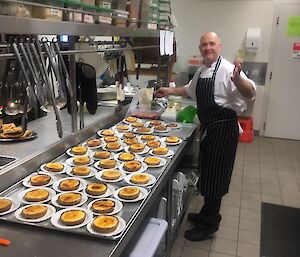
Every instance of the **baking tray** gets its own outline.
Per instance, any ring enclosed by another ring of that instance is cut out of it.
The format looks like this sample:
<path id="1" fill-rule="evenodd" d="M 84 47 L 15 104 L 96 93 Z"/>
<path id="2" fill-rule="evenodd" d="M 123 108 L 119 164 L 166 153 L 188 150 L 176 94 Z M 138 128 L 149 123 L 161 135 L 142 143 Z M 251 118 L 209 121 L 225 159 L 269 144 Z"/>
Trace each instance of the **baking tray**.
<path id="1" fill-rule="evenodd" d="M 37 137 L 37 132 L 33 131 L 32 130 L 32 134 L 30 136 L 22 138 L 23 137 L 17 138 L 10 138 L 8 139 L 0 138 L 0 143 L 11 143 L 22 142 L 36 139 Z"/>

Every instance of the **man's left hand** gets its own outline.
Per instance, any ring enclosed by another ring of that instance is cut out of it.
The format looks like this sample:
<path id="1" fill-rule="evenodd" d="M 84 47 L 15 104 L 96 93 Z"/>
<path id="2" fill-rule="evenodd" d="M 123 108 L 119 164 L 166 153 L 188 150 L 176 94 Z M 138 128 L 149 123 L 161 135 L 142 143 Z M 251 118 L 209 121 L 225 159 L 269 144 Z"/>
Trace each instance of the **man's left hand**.
<path id="1" fill-rule="evenodd" d="M 234 66 L 235 64 L 234 68 L 233 73 L 231 77 L 231 79 L 234 83 L 235 85 L 239 83 L 241 78 L 240 73 L 242 69 L 242 60 L 237 60 L 235 61 L 234 62 Z"/>

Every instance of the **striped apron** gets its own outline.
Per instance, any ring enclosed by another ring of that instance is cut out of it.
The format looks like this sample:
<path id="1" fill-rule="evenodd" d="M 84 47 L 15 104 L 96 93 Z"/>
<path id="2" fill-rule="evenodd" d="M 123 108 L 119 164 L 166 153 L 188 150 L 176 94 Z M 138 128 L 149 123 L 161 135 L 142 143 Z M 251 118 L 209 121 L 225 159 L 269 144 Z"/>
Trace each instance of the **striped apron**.
<path id="1" fill-rule="evenodd" d="M 201 137 L 199 162 L 200 176 L 198 184 L 199 190 L 204 197 L 211 198 L 220 198 L 228 192 L 230 182 L 233 168 L 238 140 L 239 134 L 236 112 L 228 108 L 225 108 L 217 104 L 214 99 L 214 87 L 216 74 L 221 62 L 221 57 L 219 57 L 215 69 L 211 78 L 200 78 L 201 72 L 200 74 L 197 83 L 196 91 L 198 116 L 201 123 Z"/>

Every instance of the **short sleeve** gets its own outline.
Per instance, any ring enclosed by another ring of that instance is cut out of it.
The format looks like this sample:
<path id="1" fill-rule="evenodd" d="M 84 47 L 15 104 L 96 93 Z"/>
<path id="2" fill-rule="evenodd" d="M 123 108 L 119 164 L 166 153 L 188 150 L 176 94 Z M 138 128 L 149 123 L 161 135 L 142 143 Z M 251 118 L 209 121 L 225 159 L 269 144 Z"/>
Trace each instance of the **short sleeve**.
<path id="1" fill-rule="evenodd" d="M 197 81 L 201 70 L 201 66 L 196 72 L 193 77 L 193 78 L 189 83 L 184 86 L 185 88 L 185 90 L 188 96 L 195 100 L 196 100 L 196 91 Z"/>

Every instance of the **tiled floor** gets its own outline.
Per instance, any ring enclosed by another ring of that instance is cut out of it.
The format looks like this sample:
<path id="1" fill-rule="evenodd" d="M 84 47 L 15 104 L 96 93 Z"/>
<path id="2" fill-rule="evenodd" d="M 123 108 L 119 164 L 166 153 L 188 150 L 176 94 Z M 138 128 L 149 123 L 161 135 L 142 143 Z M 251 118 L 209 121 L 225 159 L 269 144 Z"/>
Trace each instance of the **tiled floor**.
<path id="1" fill-rule="evenodd" d="M 245 257 L 259 257 L 260 243 L 261 202 L 265 202 L 300 208 L 300 141 L 295 141 L 260 137 L 256 137 L 253 143 L 249 144 L 239 144 L 229 193 L 223 198 L 221 210 L 222 218 L 219 231 L 215 233 L 213 239 L 200 242 L 192 242 L 184 239 L 184 231 L 192 226 L 185 218 L 180 229 L 179 234 L 172 248 L 171 257 L 186 257 L 190 256 L 205 257 L 230 257 L 234 256 Z M 190 205 L 188 211 L 199 211 L 203 203 L 203 197 L 195 195 Z"/>

